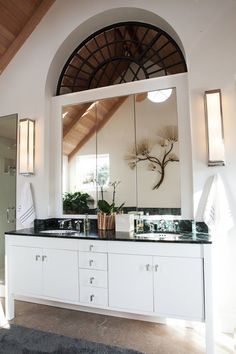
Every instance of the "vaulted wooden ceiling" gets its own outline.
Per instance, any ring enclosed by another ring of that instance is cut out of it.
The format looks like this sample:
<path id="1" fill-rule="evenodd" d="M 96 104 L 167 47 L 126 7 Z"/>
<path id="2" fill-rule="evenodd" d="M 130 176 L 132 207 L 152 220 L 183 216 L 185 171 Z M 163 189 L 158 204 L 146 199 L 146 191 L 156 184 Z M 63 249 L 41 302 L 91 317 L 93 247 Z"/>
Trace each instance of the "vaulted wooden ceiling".
<path id="1" fill-rule="evenodd" d="M 29 36 L 54 2 L 56 0 L 0 0 L 0 74 L 4 70 L 14 56 Z"/>

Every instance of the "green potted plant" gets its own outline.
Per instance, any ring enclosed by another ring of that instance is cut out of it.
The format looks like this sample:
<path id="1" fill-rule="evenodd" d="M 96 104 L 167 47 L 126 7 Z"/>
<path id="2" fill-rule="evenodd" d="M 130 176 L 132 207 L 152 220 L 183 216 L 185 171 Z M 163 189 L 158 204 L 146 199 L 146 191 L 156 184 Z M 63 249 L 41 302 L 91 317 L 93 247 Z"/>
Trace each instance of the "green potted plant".
<path id="1" fill-rule="evenodd" d="M 104 201 L 103 185 L 99 184 L 101 191 L 101 198 L 103 199 L 98 200 L 98 229 L 107 230 L 114 230 L 115 228 L 115 214 L 121 212 L 122 209 L 125 203 L 123 203 L 119 206 L 116 206 L 115 203 L 116 189 L 117 187 L 120 183 L 120 181 L 115 181 L 112 183 L 110 183 L 110 185 L 113 189 L 112 198 L 112 202 L 110 205 L 105 199 Z"/>
<path id="2" fill-rule="evenodd" d="M 89 207 L 94 201 L 92 197 L 87 193 L 79 192 L 76 192 L 72 193 L 65 193 L 63 196 L 63 209 L 64 213 L 69 214 L 81 214 L 88 213 L 90 208 Z"/>

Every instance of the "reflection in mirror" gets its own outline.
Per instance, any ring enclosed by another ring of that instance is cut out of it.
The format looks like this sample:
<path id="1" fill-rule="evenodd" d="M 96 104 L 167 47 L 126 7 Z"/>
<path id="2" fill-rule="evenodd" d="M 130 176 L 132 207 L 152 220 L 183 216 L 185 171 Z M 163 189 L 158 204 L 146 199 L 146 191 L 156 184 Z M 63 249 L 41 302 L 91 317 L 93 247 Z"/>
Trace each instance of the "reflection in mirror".
<path id="1" fill-rule="evenodd" d="M 104 187 L 104 194 L 103 198 L 110 204 L 114 202 L 116 207 L 118 207 L 124 203 L 124 207 L 130 210 L 136 210 L 136 174 L 131 171 L 124 158 L 127 150 L 130 144 L 135 144 L 134 95 L 130 95 L 130 96 L 118 97 L 110 99 L 100 100 L 98 108 L 98 116 L 102 123 L 102 127 L 101 128 L 98 122 L 97 137 L 97 156 L 108 156 L 109 163 L 108 182 Z M 101 199 L 101 182 L 99 185 L 99 199 Z M 114 196 L 114 192 L 114 183 L 116 188 Z"/>
<path id="2" fill-rule="evenodd" d="M 127 208 L 136 209 L 136 175 L 131 172 L 124 158 L 125 152 L 131 142 L 135 144 L 134 114 L 134 95 L 118 97 L 70 106 L 63 107 L 63 209 L 64 213 L 81 214 L 95 212 L 98 200 L 106 200 L 110 205 L 113 201 L 117 207 L 124 203 Z M 116 190 L 114 196 L 114 186 L 115 184 Z"/>
<path id="3" fill-rule="evenodd" d="M 171 214 L 175 208 L 174 214 L 180 213 L 180 180 L 178 144 L 176 89 L 172 88 L 170 96 L 164 99 L 162 95 L 166 96 L 167 90 L 153 92 L 106 99 L 66 106 L 63 107 L 63 204 L 63 214 L 74 214 L 95 213 L 98 201 L 102 199 L 111 204 L 114 198 L 116 207 L 124 203 L 124 211 L 143 210 L 147 212 L 146 208 L 150 209 L 150 213 L 159 214 L 161 208 L 169 208 L 170 212 L 166 209 L 165 214 Z M 116 187 L 114 196 L 114 183 Z"/>
<path id="4" fill-rule="evenodd" d="M 181 203 L 180 198 L 180 174 L 178 144 L 178 127 L 176 89 L 168 89 L 139 94 L 136 94 L 135 104 L 136 104 L 135 114 L 136 124 L 136 154 L 130 162 L 130 167 L 137 166 L 137 185 L 138 209 L 147 208 L 180 208 Z"/>
<path id="5" fill-rule="evenodd" d="M 96 147 L 97 106 L 96 102 L 91 102 L 68 106 L 64 106 L 62 114 L 63 118 L 63 184 L 62 188 L 63 192 L 63 212 L 66 214 L 83 214 L 88 212 L 95 207 L 97 195 L 95 182 L 97 170 Z M 98 165 L 104 162 L 99 160 Z"/>

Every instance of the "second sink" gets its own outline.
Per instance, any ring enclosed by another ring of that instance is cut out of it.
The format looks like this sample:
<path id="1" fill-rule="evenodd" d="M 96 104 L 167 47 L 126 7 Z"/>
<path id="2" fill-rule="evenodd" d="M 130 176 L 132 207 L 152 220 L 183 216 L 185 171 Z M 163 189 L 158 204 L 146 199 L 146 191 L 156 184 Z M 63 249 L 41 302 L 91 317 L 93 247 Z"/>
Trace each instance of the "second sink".
<path id="1" fill-rule="evenodd" d="M 61 229 L 55 229 L 51 230 L 44 230 L 39 232 L 41 233 L 50 234 L 67 235 L 71 235 L 78 236 L 79 234 L 79 232 L 75 230 Z"/>
<path id="2" fill-rule="evenodd" d="M 172 233 L 141 233 L 139 234 L 135 234 L 135 237 L 138 238 L 151 239 L 160 240 L 173 241 L 178 240 L 181 235 L 180 234 Z"/>

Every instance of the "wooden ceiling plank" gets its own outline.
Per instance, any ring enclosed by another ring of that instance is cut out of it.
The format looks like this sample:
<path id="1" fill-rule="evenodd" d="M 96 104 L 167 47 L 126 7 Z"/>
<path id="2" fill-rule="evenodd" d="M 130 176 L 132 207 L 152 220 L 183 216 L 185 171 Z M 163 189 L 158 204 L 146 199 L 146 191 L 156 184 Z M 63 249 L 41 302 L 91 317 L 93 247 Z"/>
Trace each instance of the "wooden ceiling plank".
<path id="1" fill-rule="evenodd" d="M 0 41 L 0 55 L 3 55 L 6 50 L 6 48 L 1 42 L 1 38 Z"/>
<path id="2" fill-rule="evenodd" d="M 1 38 L 3 38 L 10 43 L 15 39 L 15 36 L 5 27 L 0 23 L 0 30 Z"/>
<path id="3" fill-rule="evenodd" d="M 41 0 L 9 0 L 7 1 L 11 1 L 15 7 L 21 11 L 28 17 L 32 16 L 33 13 L 40 4 L 43 1 Z"/>
<path id="4" fill-rule="evenodd" d="M 43 17 L 55 1 L 56 0 L 42 0 L 41 4 L 39 6 L 27 23 L 25 25 L 21 31 L 11 45 L 0 59 L 0 73 L 4 70 L 14 56 L 23 44 L 33 31 Z"/>
<path id="5" fill-rule="evenodd" d="M 0 5 L 1 21 L 1 24 L 10 32 L 16 37 L 18 32 L 21 30 L 22 26 L 19 26 L 19 21 L 16 20 L 14 16 L 7 11 L 5 11 L 7 10 Z"/>
<path id="6" fill-rule="evenodd" d="M 11 0 L 5 1 L 0 0 L 0 9 L 1 23 L 16 36 L 23 27 L 28 20 L 29 20 L 29 16 L 27 16 L 22 12 L 20 8 L 15 6 L 12 2 Z"/>

